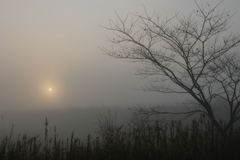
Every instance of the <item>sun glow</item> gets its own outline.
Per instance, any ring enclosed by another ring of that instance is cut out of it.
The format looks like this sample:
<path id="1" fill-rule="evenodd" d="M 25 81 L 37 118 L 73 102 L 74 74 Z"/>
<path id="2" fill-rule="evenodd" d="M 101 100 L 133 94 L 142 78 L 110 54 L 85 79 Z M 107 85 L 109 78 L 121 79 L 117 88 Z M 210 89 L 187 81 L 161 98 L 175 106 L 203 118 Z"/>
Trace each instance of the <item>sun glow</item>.
<path id="1" fill-rule="evenodd" d="M 49 88 L 48 91 L 51 92 L 54 90 L 51 88 Z"/>

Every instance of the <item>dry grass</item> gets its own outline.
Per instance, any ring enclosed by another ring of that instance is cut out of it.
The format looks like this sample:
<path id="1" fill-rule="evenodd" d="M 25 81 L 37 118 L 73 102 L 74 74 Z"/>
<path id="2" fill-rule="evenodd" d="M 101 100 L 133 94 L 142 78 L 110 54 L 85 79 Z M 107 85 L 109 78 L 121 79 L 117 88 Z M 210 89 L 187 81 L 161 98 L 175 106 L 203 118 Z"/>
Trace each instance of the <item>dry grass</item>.
<path id="1" fill-rule="evenodd" d="M 207 118 L 201 116 L 198 120 L 194 119 L 191 123 L 184 125 L 179 121 L 173 121 L 166 123 L 159 120 L 155 120 L 144 117 L 134 117 L 125 125 L 116 125 L 111 114 L 107 117 L 101 117 L 99 120 L 98 137 L 91 137 L 91 134 L 87 135 L 87 142 L 83 142 L 78 138 L 74 137 L 74 133 L 72 133 L 71 137 L 65 141 L 59 140 L 56 128 L 54 128 L 54 137 L 49 137 L 48 123 L 46 118 L 45 125 L 45 136 L 44 141 L 38 140 L 38 136 L 33 137 L 19 136 L 17 140 L 13 140 L 13 128 L 10 134 L 1 140 L 0 145 L 0 160 L 77 160 L 81 159 L 86 160 L 155 160 L 159 159 L 168 160 L 185 160 L 189 159 L 200 160 L 222 160 L 229 159 L 234 160 L 240 159 L 240 135 L 237 131 L 230 137 L 221 137 Z"/>

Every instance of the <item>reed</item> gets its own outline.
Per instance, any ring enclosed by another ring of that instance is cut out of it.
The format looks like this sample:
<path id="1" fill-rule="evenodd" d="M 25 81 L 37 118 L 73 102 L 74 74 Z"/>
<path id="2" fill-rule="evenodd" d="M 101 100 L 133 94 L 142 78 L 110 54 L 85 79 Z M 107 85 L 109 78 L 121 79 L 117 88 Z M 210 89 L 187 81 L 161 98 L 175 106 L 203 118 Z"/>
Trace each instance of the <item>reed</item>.
<path id="1" fill-rule="evenodd" d="M 180 121 L 172 120 L 167 122 L 160 119 L 151 119 L 147 117 L 138 117 L 134 116 L 125 124 L 118 124 L 114 122 L 114 117 L 110 114 L 107 116 L 103 116 L 99 118 L 98 127 L 98 136 L 92 137 L 89 133 L 87 136 L 87 141 L 83 141 L 79 138 L 75 137 L 73 131 L 70 138 L 64 141 L 58 138 L 57 128 L 55 126 L 53 132 L 54 132 L 53 137 L 49 137 L 48 121 L 45 119 L 45 136 L 43 141 L 39 140 L 39 136 L 27 137 L 27 135 L 19 136 L 14 141 L 13 134 L 14 125 L 12 128 L 11 132 L 3 138 L 0 143 L 0 159 L 5 160 L 77 160 L 81 159 L 86 160 L 123 160 L 155 160 L 159 159 L 168 160 L 186 160 L 190 159 L 201 160 L 222 160 L 229 159 L 234 160 L 240 159 L 240 135 L 239 130 L 235 130 L 233 135 L 230 137 L 222 137 L 207 118 L 202 116 L 197 119 L 193 119 L 189 124 L 184 124 Z"/>

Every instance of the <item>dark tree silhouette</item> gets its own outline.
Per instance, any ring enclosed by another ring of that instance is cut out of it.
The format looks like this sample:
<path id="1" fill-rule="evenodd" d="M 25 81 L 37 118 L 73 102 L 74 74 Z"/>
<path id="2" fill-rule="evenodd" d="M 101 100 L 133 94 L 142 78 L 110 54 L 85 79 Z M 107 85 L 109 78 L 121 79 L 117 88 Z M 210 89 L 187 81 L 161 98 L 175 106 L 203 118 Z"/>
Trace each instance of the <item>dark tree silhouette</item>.
<path id="1" fill-rule="evenodd" d="M 192 11 L 187 17 L 177 14 L 170 18 L 163 18 L 155 13 L 150 16 L 144 7 L 145 13 L 142 15 L 138 13 L 132 14 L 128 14 L 125 18 L 121 18 L 116 12 L 117 19 L 116 23 L 109 19 L 109 27 L 103 27 L 114 33 L 114 37 L 107 39 L 116 46 L 111 49 L 101 48 L 103 52 L 113 57 L 118 58 L 128 59 L 134 62 L 142 62 L 142 68 L 137 69 L 137 73 L 146 77 L 151 76 L 158 77 L 157 82 L 142 89 L 164 93 L 190 94 L 193 98 L 195 103 L 200 105 L 199 109 L 194 108 L 186 112 L 172 113 L 146 108 L 138 109 L 139 113 L 150 114 L 186 114 L 201 113 L 208 116 L 212 123 L 223 136 L 231 132 L 233 128 L 233 124 L 240 119 L 240 59 L 239 54 L 236 50 L 240 43 L 240 36 L 229 32 L 229 28 L 231 25 L 230 20 L 232 17 L 229 12 L 216 10 L 221 3 L 213 7 L 208 4 L 201 6 L 195 1 L 197 9 Z M 212 99 L 219 98 L 227 102 L 225 106 L 228 110 L 229 121 L 224 126 L 218 122 L 214 113 Z M 170 85 L 164 85 L 166 81 Z"/>

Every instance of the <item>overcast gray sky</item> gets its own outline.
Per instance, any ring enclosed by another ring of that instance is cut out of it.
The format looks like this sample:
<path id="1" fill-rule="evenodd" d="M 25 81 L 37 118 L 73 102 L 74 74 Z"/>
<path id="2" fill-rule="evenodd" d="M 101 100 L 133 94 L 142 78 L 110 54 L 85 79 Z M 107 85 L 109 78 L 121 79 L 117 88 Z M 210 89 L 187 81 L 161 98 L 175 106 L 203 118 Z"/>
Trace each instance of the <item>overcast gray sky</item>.
<path id="1" fill-rule="evenodd" d="M 108 19 L 116 19 L 115 9 L 122 18 L 129 12 L 143 12 L 143 4 L 150 13 L 154 11 L 163 15 L 170 14 L 180 11 L 180 14 L 186 15 L 196 7 L 193 0 L 88 0 L 0 0 L 0 112 L 6 109 L 12 110 L 37 109 L 51 109 L 80 107 L 122 105 L 162 103 L 167 103 L 172 102 L 171 95 L 165 95 L 140 91 L 136 90 L 147 84 L 148 80 L 140 80 L 138 76 L 133 75 L 135 65 L 125 61 L 114 59 L 103 54 L 98 47 L 110 47 L 110 45 L 106 40 L 107 35 L 111 36 L 111 33 L 99 26 L 108 26 Z M 233 24 L 232 31 L 238 31 L 240 27 L 239 19 L 240 15 L 239 7 L 240 5 L 240 0 L 224 0 L 219 9 L 224 8 L 232 13 L 237 12 L 232 20 Z M 212 5 L 218 4 L 221 0 L 196 0 L 200 5 L 208 2 Z M 186 98 L 179 95 L 175 95 L 174 99 L 180 101 Z M 51 92 L 47 91 L 50 87 L 54 90 Z"/>

